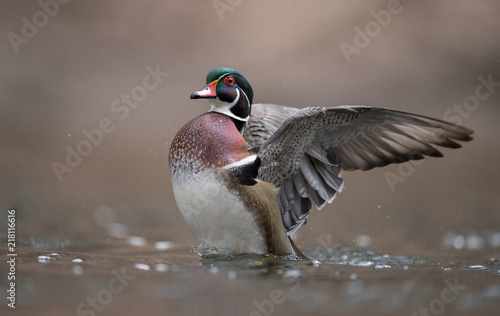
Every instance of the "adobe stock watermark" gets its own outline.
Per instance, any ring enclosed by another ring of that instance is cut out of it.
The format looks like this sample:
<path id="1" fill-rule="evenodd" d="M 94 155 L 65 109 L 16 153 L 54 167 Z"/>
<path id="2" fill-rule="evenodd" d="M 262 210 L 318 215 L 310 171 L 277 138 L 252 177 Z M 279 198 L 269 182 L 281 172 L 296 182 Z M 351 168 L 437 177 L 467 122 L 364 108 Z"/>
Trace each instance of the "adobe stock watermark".
<path id="1" fill-rule="evenodd" d="M 446 110 L 443 114 L 443 120 L 460 125 L 462 125 L 464 119 L 470 118 L 472 112 L 474 112 L 479 109 L 481 102 L 489 99 L 494 92 L 496 88 L 500 87 L 500 81 L 493 81 L 493 74 L 489 74 L 486 78 L 480 75 L 476 78 L 479 82 L 476 86 L 473 94 L 469 95 L 463 99 L 462 103 L 455 103 L 450 109 Z"/>
<path id="2" fill-rule="evenodd" d="M 16 55 L 19 51 L 19 46 L 22 44 L 28 44 L 29 40 L 34 38 L 38 33 L 40 29 L 44 27 L 48 24 L 50 19 L 55 17 L 59 13 L 60 9 L 60 5 L 68 4 L 70 0 L 41 0 L 37 2 L 40 9 L 33 14 L 31 20 L 24 16 L 20 19 L 23 23 L 19 33 L 10 32 L 6 35 Z"/>
<path id="3" fill-rule="evenodd" d="M 76 311 L 77 315 L 82 316 L 95 316 L 97 312 L 102 312 L 112 301 L 115 295 L 121 293 L 128 285 L 131 280 L 135 279 L 135 276 L 127 275 L 123 267 L 122 270 L 118 271 L 114 269 L 110 272 L 113 276 L 108 282 L 107 287 L 104 288 L 98 291 L 95 296 L 91 297 L 87 297 L 86 301 L 81 303 L 76 307 Z"/>
<path id="4" fill-rule="evenodd" d="M 11 308 L 16 308 L 16 260 L 17 256 L 16 245 L 16 209 L 9 209 L 7 212 L 7 251 L 6 255 L 8 259 L 7 261 L 8 265 L 8 273 L 5 273 L 7 280 L 7 300 L 10 302 L 6 305 Z"/>
<path id="5" fill-rule="evenodd" d="M 83 158 L 91 155 L 95 148 L 102 144 L 106 134 L 109 134 L 114 131 L 116 127 L 111 118 L 107 117 L 101 119 L 95 128 L 82 130 L 82 138 L 76 145 L 72 146 L 68 145 L 65 147 L 66 153 L 65 159 L 60 162 L 55 160 L 50 164 L 59 182 L 63 182 L 63 176 L 67 173 L 71 173 L 83 162 Z M 127 95 L 122 93 L 120 97 L 113 100 L 110 105 L 110 110 L 118 119 L 122 121 L 129 117 L 131 111 L 135 109 L 146 99 L 150 92 L 156 89 L 169 74 L 161 70 L 159 63 L 154 69 L 148 65 L 145 69 L 147 74 L 143 76 L 141 84 L 134 86 Z"/>
<path id="6" fill-rule="evenodd" d="M 382 29 L 387 27 L 392 20 L 393 16 L 399 14 L 404 10 L 400 0 L 389 0 L 387 4 L 387 9 L 382 9 L 377 12 L 373 10 L 369 12 L 374 19 L 366 23 L 363 29 L 357 26 L 353 28 L 355 33 L 353 39 L 353 44 L 346 43 L 344 41 L 340 43 L 340 48 L 347 62 L 351 63 L 353 54 L 360 54 L 364 48 L 368 47 L 372 41 L 372 39 L 376 37 L 381 33 Z"/>
<path id="7" fill-rule="evenodd" d="M 480 82 L 475 86 L 474 93 L 465 97 L 461 103 L 456 103 L 445 111 L 442 118 L 445 121 L 459 125 L 463 125 L 463 121 L 471 117 L 472 113 L 479 109 L 482 101 L 486 101 L 500 86 L 500 81 L 493 81 L 493 74 L 489 74 L 487 77 L 480 75 L 476 79 Z M 423 160 L 412 160 L 406 163 L 397 165 L 397 174 L 390 171 L 385 171 L 384 176 L 391 192 L 395 192 L 396 186 L 398 183 L 402 183 L 416 171 L 415 166 L 416 167 L 424 163 L 425 159 Z"/>
<path id="8" fill-rule="evenodd" d="M 438 297 L 429 302 L 428 306 L 420 306 L 418 310 L 409 316 L 420 316 L 441 315 L 446 309 L 446 305 L 452 303 L 466 290 L 467 286 L 459 283 L 456 277 L 453 282 L 453 283 L 448 280 L 444 280 L 445 287 L 441 290 L 439 299 Z"/>
<path id="9" fill-rule="evenodd" d="M 221 22 L 224 21 L 224 15 L 226 12 L 230 12 L 234 11 L 234 9 L 242 3 L 243 3 L 243 0 L 214 0 L 212 4 Z"/>

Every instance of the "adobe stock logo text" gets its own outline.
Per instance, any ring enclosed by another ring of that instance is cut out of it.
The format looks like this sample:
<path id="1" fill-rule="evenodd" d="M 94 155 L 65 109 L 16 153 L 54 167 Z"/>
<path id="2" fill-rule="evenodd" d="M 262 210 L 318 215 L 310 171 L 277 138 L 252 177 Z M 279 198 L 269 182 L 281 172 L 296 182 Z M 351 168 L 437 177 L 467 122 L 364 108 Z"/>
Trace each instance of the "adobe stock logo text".
<path id="1" fill-rule="evenodd" d="M 41 0 L 37 2 L 41 9 L 34 13 L 31 20 L 26 17 L 22 17 L 21 20 L 23 23 L 19 34 L 12 32 L 8 32 L 7 36 L 13 49 L 16 54 L 19 52 L 19 46 L 22 44 L 26 44 L 37 35 L 40 29 L 46 26 L 49 22 L 50 18 L 54 18 L 58 14 L 60 10 L 60 5 L 66 4 L 71 0 Z"/>
<path id="2" fill-rule="evenodd" d="M 83 162 L 83 158 L 91 155 L 94 149 L 102 143 L 105 135 L 114 131 L 116 127 L 111 118 L 106 117 L 101 119 L 97 126 L 91 129 L 82 129 L 82 138 L 75 146 L 65 145 L 66 154 L 65 159 L 61 162 L 55 160 L 50 164 L 59 182 L 63 182 L 63 177 L 66 173 L 70 173 Z M 146 99 L 149 93 L 158 87 L 169 74 L 160 70 L 160 65 L 156 65 L 155 70 L 149 66 L 146 67 L 147 74 L 142 79 L 142 83 L 133 87 L 128 94 L 123 94 L 111 102 L 110 107 L 111 112 L 117 115 L 119 120 L 124 120 L 129 117 L 131 110 L 136 109 L 140 103 Z"/>

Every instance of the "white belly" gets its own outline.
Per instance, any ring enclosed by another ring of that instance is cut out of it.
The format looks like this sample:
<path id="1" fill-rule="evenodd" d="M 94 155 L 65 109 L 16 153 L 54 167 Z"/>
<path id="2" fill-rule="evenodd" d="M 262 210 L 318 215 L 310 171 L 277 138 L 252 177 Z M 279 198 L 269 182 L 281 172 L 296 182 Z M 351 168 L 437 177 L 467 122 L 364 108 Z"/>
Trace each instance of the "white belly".
<path id="1" fill-rule="evenodd" d="M 225 248 L 237 253 L 266 253 L 267 249 L 265 241 L 253 216 L 239 199 L 236 192 L 230 192 L 225 185 L 222 185 L 222 180 L 216 174 L 209 172 L 195 174 L 178 174 L 172 181 L 174 194 L 179 210 L 195 236 L 199 244 L 219 248 Z"/>

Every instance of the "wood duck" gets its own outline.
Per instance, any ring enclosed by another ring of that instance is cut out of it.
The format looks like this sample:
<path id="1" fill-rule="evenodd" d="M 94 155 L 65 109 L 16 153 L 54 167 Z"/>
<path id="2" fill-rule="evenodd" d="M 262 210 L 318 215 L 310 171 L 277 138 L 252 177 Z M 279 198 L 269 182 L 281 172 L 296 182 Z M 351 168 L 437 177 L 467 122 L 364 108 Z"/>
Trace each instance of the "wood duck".
<path id="1" fill-rule="evenodd" d="M 343 187 L 342 170 L 366 170 L 391 164 L 420 159 L 426 156 L 441 157 L 442 155 L 433 145 L 454 148 L 462 147 L 454 140 L 470 141 L 473 130 L 439 120 L 395 110 L 365 106 L 312 107 L 300 109 L 272 104 L 252 104 L 254 94 L 249 82 L 238 72 L 229 68 L 215 68 L 208 73 L 205 86 L 191 95 L 191 99 L 207 98 L 211 107 L 209 111 L 193 119 L 181 128 L 172 142 L 169 154 L 170 169 L 175 200 L 181 213 L 200 245 L 229 250 L 235 254 L 249 253 L 303 256 L 290 237 L 306 220 L 312 205 L 319 209 L 332 202 L 335 196 Z"/>

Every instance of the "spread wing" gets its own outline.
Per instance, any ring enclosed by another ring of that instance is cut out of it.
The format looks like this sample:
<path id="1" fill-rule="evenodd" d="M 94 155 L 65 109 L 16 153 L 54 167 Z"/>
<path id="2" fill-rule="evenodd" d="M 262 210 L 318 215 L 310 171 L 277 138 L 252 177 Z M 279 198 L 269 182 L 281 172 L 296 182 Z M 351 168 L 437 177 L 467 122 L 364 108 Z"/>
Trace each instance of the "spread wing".
<path id="1" fill-rule="evenodd" d="M 439 120 L 394 110 L 364 106 L 340 106 L 331 108 L 308 108 L 297 111 L 284 121 L 282 125 L 272 133 L 273 127 L 260 134 L 260 149 L 258 153 L 261 160 L 261 164 L 257 178 L 274 184 L 280 188 L 278 199 L 285 229 L 289 235 L 296 231 L 304 222 L 309 213 L 311 202 L 319 209 L 332 200 L 337 192 L 342 190 L 343 181 L 340 177 L 341 170 L 365 170 L 390 164 L 420 159 L 426 156 L 442 157 L 442 155 L 434 146 L 453 148 L 462 147 L 454 140 L 465 141 L 471 140 L 472 130 Z"/>
<path id="2" fill-rule="evenodd" d="M 243 136 L 249 145 L 253 148 L 258 148 L 280 127 L 287 118 L 299 111 L 299 109 L 297 108 L 272 104 L 252 104 L 251 115 L 243 133 Z"/>

